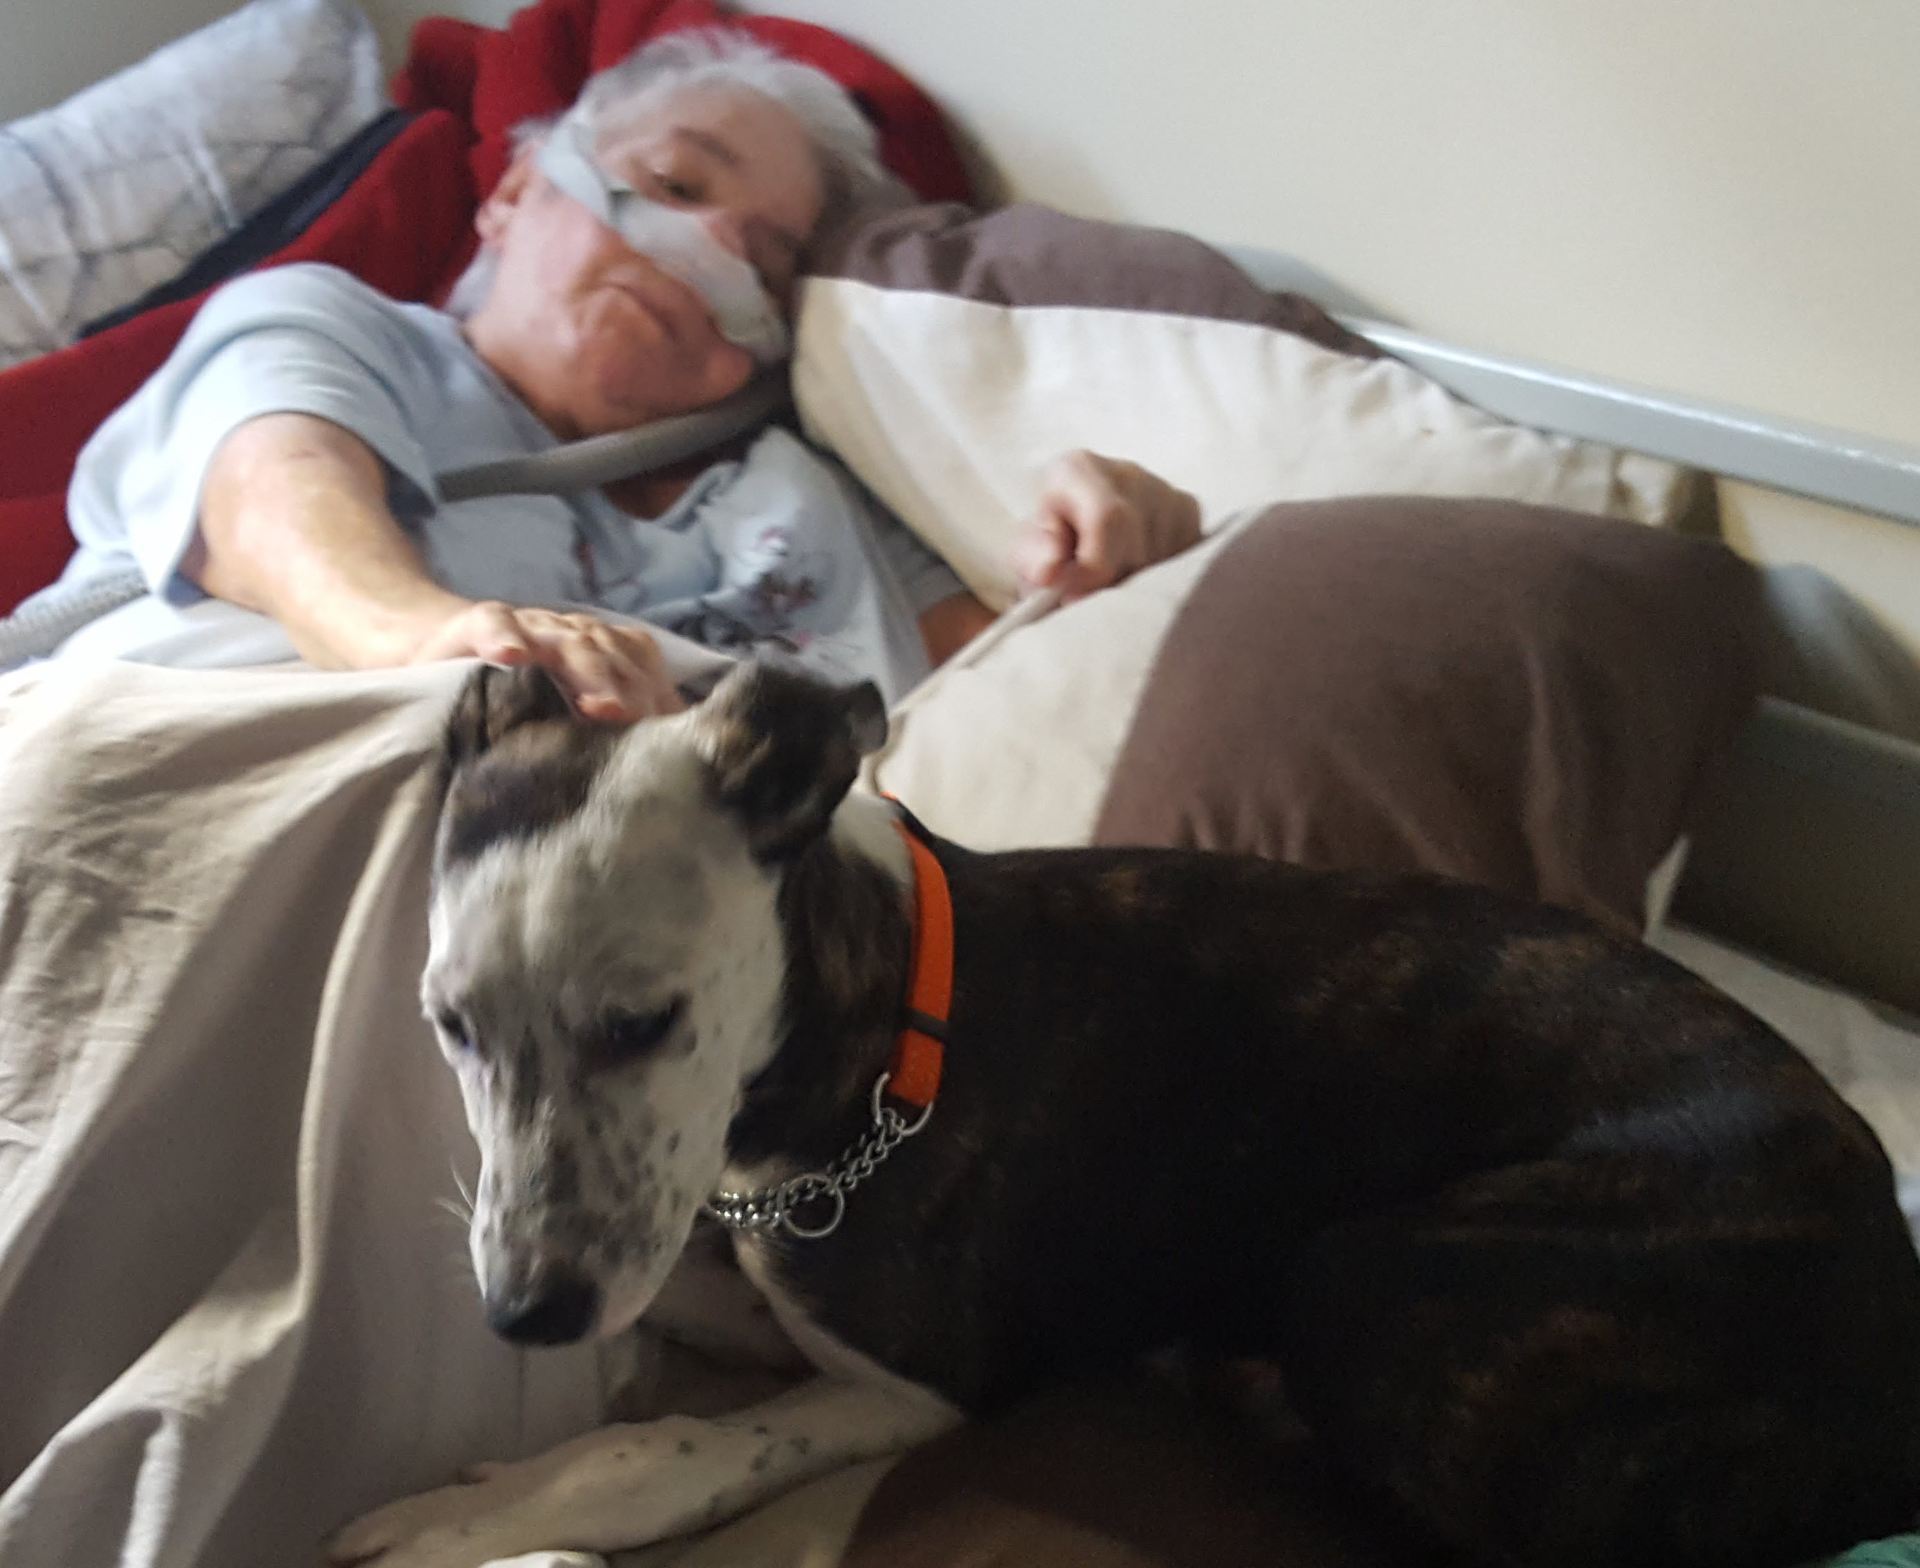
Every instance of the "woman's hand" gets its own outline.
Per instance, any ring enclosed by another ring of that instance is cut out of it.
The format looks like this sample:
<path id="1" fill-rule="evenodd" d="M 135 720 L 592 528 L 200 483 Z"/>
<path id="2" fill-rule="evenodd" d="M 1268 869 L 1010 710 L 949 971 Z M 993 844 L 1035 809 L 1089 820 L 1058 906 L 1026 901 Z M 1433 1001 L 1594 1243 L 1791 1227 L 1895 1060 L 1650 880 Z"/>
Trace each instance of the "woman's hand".
<path id="1" fill-rule="evenodd" d="M 682 711 L 685 707 L 654 639 L 641 628 L 603 622 L 590 614 L 517 607 L 491 600 L 465 606 L 429 633 L 415 648 L 410 663 L 473 656 L 503 666 L 534 665 L 549 670 L 575 707 L 584 717 L 618 723 Z"/>
<path id="2" fill-rule="evenodd" d="M 1057 589 L 1067 603 L 1124 580 L 1134 572 L 1180 553 L 1200 539 L 1200 511 L 1196 499 L 1139 465 L 1081 450 L 1061 456 L 1046 472 L 1035 516 L 1013 549 L 1013 565 L 1028 587 Z"/>

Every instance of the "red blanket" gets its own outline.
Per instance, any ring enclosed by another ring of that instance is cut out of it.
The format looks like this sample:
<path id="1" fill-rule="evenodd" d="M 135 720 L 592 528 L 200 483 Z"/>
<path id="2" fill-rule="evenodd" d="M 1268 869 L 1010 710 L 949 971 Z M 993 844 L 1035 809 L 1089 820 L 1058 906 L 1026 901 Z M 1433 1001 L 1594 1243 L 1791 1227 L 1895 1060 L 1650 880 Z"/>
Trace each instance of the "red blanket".
<path id="1" fill-rule="evenodd" d="M 927 199 L 966 199 L 968 179 L 937 109 L 910 81 L 846 39 L 812 25 L 771 17 L 728 18 L 712 0 L 544 0 L 517 13 L 504 31 L 441 18 L 418 24 L 406 63 L 392 84 L 397 103 L 421 114 L 321 218 L 268 264 L 317 260 L 341 266 L 397 299 L 439 299 L 471 257 L 476 194 L 491 188 L 506 165 L 510 128 L 525 119 L 565 107 L 590 73 L 614 63 L 651 35 L 727 20 L 845 83 L 877 127 L 888 164 Z M 74 346 L 0 373 L 0 613 L 56 576 L 74 546 L 65 524 L 65 492 L 75 458 L 93 429 L 162 363 L 201 302 L 197 298 L 151 311 Z"/>

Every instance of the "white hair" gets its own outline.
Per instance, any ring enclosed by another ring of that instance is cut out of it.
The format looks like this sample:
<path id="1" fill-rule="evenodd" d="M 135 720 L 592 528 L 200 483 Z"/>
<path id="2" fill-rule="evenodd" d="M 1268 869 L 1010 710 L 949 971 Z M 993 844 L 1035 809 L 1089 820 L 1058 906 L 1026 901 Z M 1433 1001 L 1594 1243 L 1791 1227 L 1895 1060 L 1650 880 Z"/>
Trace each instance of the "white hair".
<path id="1" fill-rule="evenodd" d="M 688 86 L 719 84 L 754 92 L 783 106 L 801 122 L 821 172 L 825 197 L 816 233 L 866 201 L 899 199 L 905 187 L 880 161 L 877 135 L 845 89 L 823 71 L 783 56 L 748 34 L 722 27 L 677 32 L 642 46 L 624 60 L 590 77 L 569 113 L 579 113 L 597 139 L 616 133 L 665 94 Z M 483 246 L 449 293 L 444 309 L 458 318 L 472 314 L 489 292 L 497 267 L 497 252 Z M 525 121 L 511 133 L 516 155 L 549 132 L 562 115 Z"/>
<path id="2" fill-rule="evenodd" d="M 623 61 L 589 79 L 576 104 L 593 131 L 602 135 L 616 131 L 660 95 L 687 86 L 716 83 L 753 91 L 783 106 L 801 122 L 821 167 L 828 193 L 827 214 L 870 197 L 897 193 L 899 184 L 880 162 L 876 133 L 843 86 L 822 71 L 781 55 L 749 34 L 720 27 L 677 32 L 645 45 Z"/>

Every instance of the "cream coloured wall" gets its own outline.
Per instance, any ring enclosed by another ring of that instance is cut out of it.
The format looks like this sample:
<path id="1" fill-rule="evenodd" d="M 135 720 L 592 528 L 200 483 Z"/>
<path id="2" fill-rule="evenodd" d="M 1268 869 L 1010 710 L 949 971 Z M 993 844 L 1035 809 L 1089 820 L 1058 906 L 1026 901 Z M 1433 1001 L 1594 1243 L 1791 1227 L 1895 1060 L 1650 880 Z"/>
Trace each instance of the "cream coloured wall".
<path id="1" fill-rule="evenodd" d="M 1007 191 L 1093 215 L 1166 223 L 1218 240 L 1289 250 L 1407 324 L 1480 347 L 1908 442 L 1920 442 L 1920 5 L 1913 0 L 1206 0 L 1179 7 L 1157 0 L 780 0 L 760 7 L 825 23 L 865 41 L 931 88 L 1004 180 Z"/>
<path id="2" fill-rule="evenodd" d="M 235 8 L 232 0 L 0 0 L 0 124 L 53 105 L 98 79 L 134 63 L 155 48 Z"/>

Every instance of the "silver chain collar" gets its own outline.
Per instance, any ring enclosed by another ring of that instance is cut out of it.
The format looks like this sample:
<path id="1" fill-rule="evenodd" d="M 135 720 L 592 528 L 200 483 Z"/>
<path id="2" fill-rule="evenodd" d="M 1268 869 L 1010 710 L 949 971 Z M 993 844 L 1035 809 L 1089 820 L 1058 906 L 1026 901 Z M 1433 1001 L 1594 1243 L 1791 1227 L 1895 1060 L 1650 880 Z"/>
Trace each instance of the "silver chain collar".
<path id="1" fill-rule="evenodd" d="M 847 1194 L 869 1178 L 901 1142 L 922 1132 L 933 1111 L 929 1103 L 912 1123 L 882 1099 L 892 1073 L 884 1071 L 874 1083 L 871 1098 L 872 1125 L 841 1157 L 823 1170 L 801 1173 L 773 1187 L 746 1193 L 718 1192 L 704 1204 L 705 1212 L 730 1229 L 764 1234 L 783 1229 L 797 1240 L 821 1239 L 835 1232 L 844 1218 Z M 828 1205 L 824 1218 L 811 1226 L 795 1218 L 796 1212 L 817 1202 Z"/>

